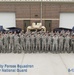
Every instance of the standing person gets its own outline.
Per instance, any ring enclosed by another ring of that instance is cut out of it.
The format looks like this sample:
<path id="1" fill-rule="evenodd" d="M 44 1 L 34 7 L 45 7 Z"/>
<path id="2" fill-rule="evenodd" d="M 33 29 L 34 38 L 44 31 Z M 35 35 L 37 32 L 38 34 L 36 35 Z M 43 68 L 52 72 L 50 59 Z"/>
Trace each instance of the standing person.
<path id="1" fill-rule="evenodd" d="M 26 36 L 28 35 L 24 34 L 24 53 L 26 50 Z"/>
<path id="2" fill-rule="evenodd" d="M 21 33 L 20 37 L 20 41 L 21 49 L 22 53 L 25 49 L 25 42 L 24 33 Z"/>
<path id="3" fill-rule="evenodd" d="M 9 52 L 9 37 L 6 31 L 3 37 L 4 39 L 4 52 L 7 53 Z"/>
<path id="4" fill-rule="evenodd" d="M 34 41 L 34 45 L 35 47 L 34 52 L 37 52 L 36 45 L 36 41 L 37 35 L 37 31 L 34 32 L 34 38 L 35 36 Z"/>
<path id="5" fill-rule="evenodd" d="M 47 48 L 46 44 L 47 46 L 46 42 L 46 38 L 47 40 L 46 34 L 43 34 L 42 37 L 42 51 L 45 52 L 46 52 L 46 48 L 47 50 L 46 46 Z"/>
<path id="6" fill-rule="evenodd" d="M 74 54 L 74 34 L 72 34 L 71 39 L 71 48 L 72 46 L 71 50 L 73 51 Z"/>
<path id="7" fill-rule="evenodd" d="M 59 39 L 59 52 L 63 52 L 63 48 L 64 44 L 63 46 L 64 42 L 64 38 L 62 34 L 60 34 Z"/>
<path id="8" fill-rule="evenodd" d="M 36 36 L 36 50 L 40 52 L 40 35 L 39 32 Z"/>
<path id="9" fill-rule="evenodd" d="M 64 51 L 65 51 L 69 52 L 70 48 L 70 39 L 71 39 L 69 35 L 67 34 L 66 33 L 65 40 L 64 47 Z"/>
<path id="10" fill-rule="evenodd" d="M 35 52 L 35 37 L 33 33 L 32 34 L 30 37 L 31 39 L 31 51 L 34 52 Z"/>
<path id="11" fill-rule="evenodd" d="M 14 44 L 14 53 L 20 53 L 21 51 L 20 50 L 21 48 L 20 43 L 20 39 L 17 33 L 16 32 L 15 30 L 14 35 L 14 42 L 13 40 Z"/>
<path id="12" fill-rule="evenodd" d="M 0 54 L 2 52 L 3 54 L 3 38 L 1 32 L 0 34 Z"/>
<path id="13" fill-rule="evenodd" d="M 54 36 L 52 38 L 53 42 L 52 51 L 53 53 L 54 51 L 58 52 L 58 37 L 55 33 Z"/>
<path id="14" fill-rule="evenodd" d="M 44 33 L 42 31 L 39 33 L 40 39 L 40 52 L 43 52 L 42 47 L 42 37 Z"/>
<path id="15" fill-rule="evenodd" d="M 26 48 L 25 52 L 31 52 L 30 47 L 30 35 L 26 35 Z"/>
<path id="16" fill-rule="evenodd" d="M 46 48 L 45 52 L 46 52 L 50 51 L 48 49 L 48 45 L 47 47 L 48 43 L 48 33 L 49 32 L 45 33 L 46 37 Z"/>
<path id="17" fill-rule="evenodd" d="M 48 39 L 47 46 L 48 51 L 51 51 L 52 49 L 51 44 L 52 46 L 52 36 L 51 38 L 50 34 L 48 34 L 47 41 Z"/>
<path id="18" fill-rule="evenodd" d="M 14 41 L 13 37 L 14 37 L 12 32 L 10 32 L 9 37 L 9 52 L 13 52 L 13 46 L 14 48 L 13 44 L 14 45 L 13 41 Z"/>

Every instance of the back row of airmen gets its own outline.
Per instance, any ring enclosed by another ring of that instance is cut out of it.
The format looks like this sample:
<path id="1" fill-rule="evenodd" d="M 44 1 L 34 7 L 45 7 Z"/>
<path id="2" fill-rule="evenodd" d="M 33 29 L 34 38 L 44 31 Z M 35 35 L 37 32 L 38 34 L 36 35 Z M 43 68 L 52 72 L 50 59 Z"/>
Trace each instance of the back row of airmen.
<path id="1" fill-rule="evenodd" d="M 66 33 L 63 29 L 60 33 L 58 32 L 53 33 L 53 31 L 49 33 L 50 32 L 41 32 L 43 31 L 37 32 L 25 32 L 27 33 L 20 32 L 18 35 L 15 31 L 14 33 L 10 32 L 6 33 L 1 33 L 0 31 L 0 53 L 12 53 L 10 52 L 17 53 L 21 53 L 22 52 L 26 53 L 30 53 L 34 52 L 32 53 L 37 52 L 54 52 L 52 53 L 57 52 L 55 53 L 60 52 L 74 52 L 74 36 L 73 38 L 74 35 L 71 35 L 73 34 L 68 31 Z"/>

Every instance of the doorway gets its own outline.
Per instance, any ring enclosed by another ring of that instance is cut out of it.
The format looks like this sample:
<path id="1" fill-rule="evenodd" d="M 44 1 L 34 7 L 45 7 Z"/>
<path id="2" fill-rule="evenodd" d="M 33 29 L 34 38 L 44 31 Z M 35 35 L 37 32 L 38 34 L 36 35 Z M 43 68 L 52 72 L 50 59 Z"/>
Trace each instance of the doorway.
<path id="1" fill-rule="evenodd" d="M 30 20 L 24 20 L 24 31 L 26 32 L 27 31 L 27 27 L 30 26 Z"/>
<path id="2" fill-rule="evenodd" d="M 51 29 L 51 25 L 52 21 L 50 20 L 45 20 L 45 23 L 46 31 L 49 31 L 50 33 Z"/>

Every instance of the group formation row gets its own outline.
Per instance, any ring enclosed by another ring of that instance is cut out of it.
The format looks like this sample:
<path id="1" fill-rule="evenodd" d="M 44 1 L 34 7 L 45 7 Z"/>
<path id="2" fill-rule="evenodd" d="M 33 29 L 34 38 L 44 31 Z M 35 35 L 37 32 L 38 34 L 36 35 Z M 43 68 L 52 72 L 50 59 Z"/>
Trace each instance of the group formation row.
<path id="1" fill-rule="evenodd" d="M 11 52 L 16 53 L 21 53 L 22 52 L 27 53 L 42 52 L 74 52 L 74 35 L 72 35 L 68 30 L 67 32 L 61 31 L 60 33 L 58 32 L 52 33 L 54 32 L 48 33 L 50 32 L 34 32 L 30 33 L 32 32 L 25 32 L 27 33 L 20 32 L 18 35 L 16 32 L 12 33 L 13 32 L 4 33 L 0 33 L 0 52 L 3 53 L 13 53 Z"/>

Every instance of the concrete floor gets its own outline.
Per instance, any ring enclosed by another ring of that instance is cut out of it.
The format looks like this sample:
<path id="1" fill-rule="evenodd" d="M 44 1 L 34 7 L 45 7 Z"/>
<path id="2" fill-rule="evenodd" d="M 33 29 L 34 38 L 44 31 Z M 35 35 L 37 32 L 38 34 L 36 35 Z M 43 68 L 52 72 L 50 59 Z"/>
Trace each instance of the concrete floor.
<path id="1" fill-rule="evenodd" d="M 4 65 L 5 64 L 12 65 L 16 64 L 14 65 L 21 64 L 22 65 L 27 64 L 34 65 L 34 68 L 30 68 L 29 67 L 28 72 L 0 72 L 0 75 L 74 75 L 74 72 L 70 71 L 69 73 L 68 70 L 69 69 L 74 69 L 74 54 L 72 53 L 68 54 L 68 53 L 59 54 L 45 53 L 36 53 L 32 54 L 34 53 L 28 54 L 22 54 L 24 53 L 20 54 L 14 54 L 10 53 L 12 54 L 0 54 L 0 65 L 3 64 Z"/>

